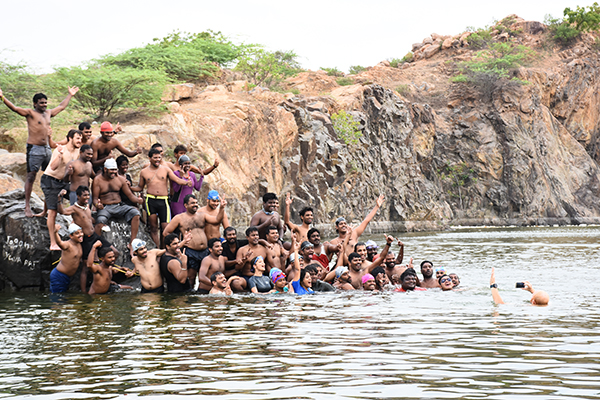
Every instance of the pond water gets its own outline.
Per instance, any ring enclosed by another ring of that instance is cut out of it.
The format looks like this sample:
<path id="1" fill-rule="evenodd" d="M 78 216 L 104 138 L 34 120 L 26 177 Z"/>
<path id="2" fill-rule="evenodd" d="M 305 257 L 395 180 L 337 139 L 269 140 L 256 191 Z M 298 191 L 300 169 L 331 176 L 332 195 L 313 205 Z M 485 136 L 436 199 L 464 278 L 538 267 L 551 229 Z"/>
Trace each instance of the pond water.
<path id="1" fill-rule="evenodd" d="M 76 293 L 58 296 L 40 293 L 0 294 L 0 398 L 26 399 L 154 399 L 377 399 L 381 398 L 548 399 L 600 399 L 600 314 L 599 251 L 600 227 L 553 227 L 545 228 L 466 229 L 435 233 L 402 234 L 406 258 L 414 255 L 416 263 L 426 258 L 459 274 L 464 290 L 455 292 L 431 291 L 410 293 L 340 293 L 298 297 L 235 296 L 224 298 L 196 295 L 182 296 L 124 293 L 93 297 Z M 547 308 L 530 306 L 528 292 L 514 288 L 516 281 L 530 280 L 535 288 L 549 291 L 552 300 Z M 490 267 L 496 267 L 496 278 L 506 305 L 493 305 L 489 288 Z M 383 244 L 382 235 L 370 237 Z"/>

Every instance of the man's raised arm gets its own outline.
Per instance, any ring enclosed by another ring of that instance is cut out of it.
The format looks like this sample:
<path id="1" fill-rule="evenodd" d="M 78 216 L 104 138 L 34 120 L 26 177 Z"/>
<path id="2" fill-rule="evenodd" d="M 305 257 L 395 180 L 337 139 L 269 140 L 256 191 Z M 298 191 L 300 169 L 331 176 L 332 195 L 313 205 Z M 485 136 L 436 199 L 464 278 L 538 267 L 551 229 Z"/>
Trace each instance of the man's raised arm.
<path id="1" fill-rule="evenodd" d="M 367 226 L 374 217 L 384 201 L 384 196 L 380 195 L 376 202 L 376 205 L 372 210 L 365 218 L 361 223 L 359 226 L 358 226 L 353 230 L 353 234 L 356 240 L 357 239 L 362 235 Z"/>
<path id="2" fill-rule="evenodd" d="M 2 101 L 9 109 L 18 114 L 25 117 L 29 115 L 30 115 L 31 110 L 18 107 L 11 103 L 3 94 L 2 90 L 0 88 L 0 98 Z"/>
<path id="3" fill-rule="evenodd" d="M 69 87 L 68 90 L 68 94 L 66 98 L 55 108 L 50 110 L 51 116 L 52 117 L 56 116 L 59 113 L 65 109 L 69 103 L 71 98 L 79 91 L 79 87 Z"/>
<path id="4" fill-rule="evenodd" d="M 289 227 L 292 232 L 298 232 L 298 226 L 291 222 L 290 219 L 290 207 L 293 201 L 289 192 L 288 194 L 287 192 L 285 201 L 284 220 L 285 224 Z"/>

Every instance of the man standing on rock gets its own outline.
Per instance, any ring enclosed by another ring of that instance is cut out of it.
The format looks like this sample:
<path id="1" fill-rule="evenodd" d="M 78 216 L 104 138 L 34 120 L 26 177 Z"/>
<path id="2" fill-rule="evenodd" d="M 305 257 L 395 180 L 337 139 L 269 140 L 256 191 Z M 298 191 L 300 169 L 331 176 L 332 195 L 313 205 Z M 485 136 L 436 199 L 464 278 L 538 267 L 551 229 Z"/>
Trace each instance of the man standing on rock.
<path id="1" fill-rule="evenodd" d="M 81 146 L 81 140 L 82 136 L 80 131 L 72 129 L 67 135 L 68 142 L 66 146 L 58 146 L 52 154 L 51 160 L 42 177 L 40 182 L 42 191 L 44 192 L 45 209 L 48 209 L 47 224 L 51 241 L 50 250 L 60 250 L 54 239 L 52 232 L 54 228 L 56 219 L 58 203 L 58 196 L 61 191 L 69 187 L 68 183 L 64 181 L 70 170 L 67 167 L 71 162 L 79 158 L 79 149 Z"/>
<path id="2" fill-rule="evenodd" d="M 91 162 L 93 151 L 90 145 L 85 144 L 81 146 L 78 159 L 70 163 L 67 167 L 68 174 L 70 178 L 70 185 L 69 189 L 70 191 L 69 195 L 70 205 L 74 205 L 77 201 L 77 196 L 76 191 L 79 186 L 89 187 L 90 179 L 94 177 L 94 174 Z"/>
<path id="3" fill-rule="evenodd" d="M 284 219 L 285 223 L 289 228 L 292 232 L 297 234 L 298 240 L 300 242 L 308 241 L 308 233 L 310 226 L 313 222 L 313 209 L 310 207 L 304 207 L 301 211 L 300 209 L 299 215 L 302 221 L 302 225 L 300 226 L 296 225 L 290 221 L 290 207 L 293 201 L 291 197 L 290 193 L 287 193 L 285 202 L 286 204 L 284 215 Z"/>
<path id="4" fill-rule="evenodd" d="M 184 199 L 184 205 L 186 208 L 186 212 L 175 216 L 163 231 L 163 237 L 166 237 L 178 229 L 183 233 L 191 232 L 191 238 L 185 250 L 187 258 L 187 273 L 193 290 L 194 288 L 197 273 L 200 269 L 202 261 L 210 253 L 207 249 L 207 240 L 205 232 L 205 226 L 207 222 L 214 224 L 219 224 L 222 220 L 227 201 L 223 199 L 216 217 L 207 214 L 202 212 L 197 212 L 199 208 L 197 198 L 193 195 L 186 195 Z"/>
<path id="5" fill-rule="evenodd" d="M 155 149 L 151 149 L 148 154 L 150 160 L 150 164 L 140 172 L 139 182 L 137 186 L 130 189 L 135 192 L 141 192 L 147 186 L 147 192 L 145 198 L 145 204 L 150 230 L 151 236 L 157 247 L 162 247 L 159 232 L 159 219 L 160 221 L 161 233 L 171 220 L 171 211 L 168 199 L 169 189 L 169 181 L 173 181 L 183 186 L 193 186 L 191 180 L 182 179 L 176 176 L 171 169 L 165 166 L 161 165 L 162 156 L 159 150 Z"/>
<path id="6" fill-rule="evenodd" d="M 279 232 L 280 237 L 283 237 L 284 231 L 284 226 L 280 216 L 276 210 L 279 202 L 275 193 L 266 193 L 263 197 L 263 208 L 253 216 L 250 222 L 250 226 L 257 227 L 258 229 L 260 239 L 266 240 L 267 230 L 268 226 L 276 226 Z"/>
<path id="7" fill-rule="evenodd" d="M 106 160 L 112 158 L 111 153 L 115 148 L 128 157 L 133 157 L 141 153 L 143 151 L 139 147 L 133 151 L 128 150 L 121 144 L 119 140 L 113 138 L 114 134 L 121 131 L 121 127 L 118 123 L 117 126 L 113 131 L 113 127 L 110 122 L 106 121 L 101 124 L 100 132 L 101 136 L 95 139 L 91 144 L 94 154 L 92 161 L 95 174 L 100 172 Z"/>
<path id="8" fill-rule="evenodd" d="M 124 178 L 117 175 L 118 171 L 117 165 L 115 160 L 111 158 L 105 161 L 104 166 L 104 172 L 94 178 L 92 191 L 93 197 L 93 203 L 98 211 L 96 219 L 95 232 L 101 236 L 103 226 L 108 224 L 111 218 L 125 218 L 131 225 L 131 235 L 128 247 L 133 258 L 133 251 L 130 243 L 137 237 L 140 219 L 140 213 L 138 209 L 134 207 L 126 205 L 121 202 L 120 191 L 122 190 L 131 201 L 139 204 L 143 203 L 143 200 L 134 196 Z"/>
<path id="9" fill-rule="evenodd" d="M 68 229 L 70 240 L 63 242 L 58 233 L 61 227 L 60 225 L 56 224 L 52 233 L 55 241 L 62 251 L 59 263 L 50 273 L 50 289 L 51 293 L 60 293 L 68 291 L 70 284 L 71 278 L 76 272 L 81 262 L 82 254 L 82 250 L 81 243 L 83 239 L 83 233 L 82 228 L 75 224 L 71 224 Z"/>
<path id="10" fill-rule="evenodd" d="M 71 86 L 68 90 L 68 96 L 55 108 L 47 111 L 47 96 L 41 93 L 35 94 L 33 98 L 33 109 L 26 109 L 17 107 L 4 97 L 2 90 L 0 88 L 0 100 L 12 111 L 26 118 L 28 129 L 28 134 L 26 154 L 27 166 L 27 174 L 24 191 L 25 191 L 25 215 L 28 217 L 34 217 L 30 207 L 30 199 L 34 181 L 38 171 L 45 170 L 50 161 L 51 155 L 50 145 L 52 132 L 50 126 L 50 119 L 65 109 L 69 103 L 71 98 L 78 92 L 79 88 Z"/>

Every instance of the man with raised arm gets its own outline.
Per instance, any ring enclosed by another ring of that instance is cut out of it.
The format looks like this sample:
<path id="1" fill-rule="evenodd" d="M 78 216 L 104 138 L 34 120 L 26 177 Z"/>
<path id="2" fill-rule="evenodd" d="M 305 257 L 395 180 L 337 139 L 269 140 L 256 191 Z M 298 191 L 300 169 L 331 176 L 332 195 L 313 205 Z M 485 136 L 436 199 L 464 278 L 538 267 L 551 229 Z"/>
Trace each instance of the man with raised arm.
<path id="1" fill-rule="evenodd" d="M 52 235 L 56 219 L 58 203 L 58 195 L 63 189 L 67 189 L 69 185 L 65 180 L 72 168 L 66 168 L 70 163 L 79 158 L 79 149 L 81 146 L 81 132 L 73 129 L 67 134 L 68 142 L 66 146 L 58 146 L 53 153 L 49 164 L 41 178 L 40 182 L 41 188 L 44 193 L 45 209 L 48 209 L 47 225 L 51 241 L 50 250 L 60 250 L 54 239 L 54 235 Z"/>
<path id="2" fill-rule="evenodd" d="M 91 144 L 94 154 L 92 161 L 93 167 L 95 172 L 98 173 L 101 171 L 106 160 L 113 158 L 111 153 L 115 148 L 128 157 L 133 157 L 141 153 L 143 151 L 139 147 L 135 150 L 131 151 L 126 149 L 120 142 L 118 139 L 114 139 L 113 137 L 115 133 L 121 131 L 121 127 L 118 123 L 117 126 L 113 131 L 113 127 L 110 122 L 106 121 L 101 124 L 100 132 L 101 136 L 95 139 Z"/>
<path id="3" fill-rule="evenodd" d="M 308 232 L 312 223 L 314 218 L 313 213 L 313 209 L 310 207 L 304 207 L 299 213 L 300 218 L 302 221 L 302 225 L 298 226 L 290 221 L 290 207 L 293 201 L 291 194 L 287 192 L 285 201 L 286 205 L 284 213 L 284 219 L 285 223 L 289 228 L 292 232 L 297 234 L 299 242 L 301 243 L 308 240 Z"/>
<path id="4" fill-rule="evenodd" d="M 186 208 L 186 212 L 175 216 L 163 231 L 163 238 L 178 229 L 183 233 L 191 232 L 191 238 L 185 250 L 188 265 L 187 274 L 193 289 L 195 284 L 197 273 L 200 269 L 202 261 L 209 253 L 207 249 L 207 240 L 205 232 L 205 226 L 208 221 L 216 225 L 221 222 L 224 214 L 227 201 L 222 198 L 218 215 L 215 217 L 203 212 L 198 212 L 199 205 L 195 195 L 186 195 L 184 199 L 184 205 Z"/>
<path id="5" fill-rule="evenodd" d="M 158 259 L 165 253 L 165 249 L 156 249 L 148 250 L 145 242 L 137 238 L 132 241 L 132 248 L 135 256 L 131 259 L 134 266 L 134 270 L 126 275 L 130 277 L 137 272 L 140 276 L 140 281 L 142 286 L 141 293 L 163 293 L 164 291 L 163 281 L 160 270 Z"/>
<path id="6" fill-rule="evenodd" d="M 59 264 L 50 272 L 50 289 L 51 293 L 59 293 L 68 291 L 70 284 L 71 278 L 76 272 L 81 262 L 82 252 L 81 243 L 83 239 L 83 230 L 76 224 L 69 225 L 68 229 L 70 240 L 63 242 L 58 233 L 61 227 L 60 225 L 56 224 L 52 233 L 55 237 L 55 241 L 62 251 Z"/>
<path id="7" fill-rule="evenodd" d="M 87 266 L 93 274 L 93 281 L 88 294 L 103 294 L 111 292 L 121 288 L 132 289 L 132 286 L 120 285 L 112 281 L 114 263 L 116 259 L 114 251 L 108 247 L 102 247 L 102 242 L 98 241 L 93 246 L 87 260 Z M 100 261 L 100 264 L 95 264 L 94 260 L 96 256 L 96 251 L 98 251 L 98 257 Z M 127 268 L 123 268 L 127 271 L 131 271 Z"/>
<path id="8" fill-rule="evenodd" d="M 162 156 L 159 150 L 155 149 L 151 149 L 148 154 L 150 160 L 150 164 L 140 172 L 139 182 L 137 186 L 130 189 L 134 192 L 141 192 L 147 185 L 147 192 L 145 198 L 145 204 L 150 230 L 150 234 L 157 247 L 162 247 L 159 232 L 159 219 L 161 233 L 171 220 L 171 211 L 168 199 L 169 191 L 170 181 L 186 186 L 192 186 L 191 180 L 187 181 L 176 176 L 171 169 L 165 166 L 161 165 Z"/>
<path id="9" fill-rule="evenodd" d="M 70 205 L 74 205 L 77 201 L 77 196 L 76 191 L 79 186 L 89 187 L 91 178 L 95 176 L 92 166 L 91 161 L 93 155 L 93 151 L 90 145 L 84 143 L 79 150 L 79 157 L 77 160 L 73 161 L 67 165 L 68 176 L 70 177 L 69 196 Z"/>
<path id="10" fill-rule="evenodd" d="M 355 245 L 362 234 L 370 222 L 374 217 L 384 201 L 384 196 L 380 195 L 376 202 L 375 206 L 372 210 L 358 226 L 351 231 L 351 236 L 345 250 L 345 254 L 348 255 L 352 252 Z M 342 216 L 336 220 L 336 230 L 338 233 L 338 237 L 330 241 L 331 245 L 336 245 L 342 242 L 349 230 L 349 226 L 344 218 Z"/>
<path id="11" fill-rule="evenodd" d="M 50 161 L 51 155 L 50 145 L 52 145 L 51 138 L 50 119 L 55 116 L 66 108 L 71 98 L 78 92 L 79 88 L 75 87 L 69 87 L 67 97 L 55 108 L 47 111 L 47 96 L 41 93 L 35 94 L 33 98 L 33 109 L 26 109 L 15 106 L 6 98 L 0 87 L 0 100 L 12 111 L 26 118 L 28 129 L 28 134 L 26 154 L 27 168 L 27 173 L 24 191 L 25 191 L 25 215 L 28 217 L 34 217 L 30 207 L 30 199 L 34 181 L 38 171 L 45 170 Z"/>
<path id="12" fill-rule="evenodd" d="M 189 239 L 189 235 L 180 243 L 178 236 L 172 233 L 165 236 L 164 240 L 166 252 L 162 256 L 160 260 L 160 270 L 167 287 L 167 292 L 172 293 L 179 293 L 189 291 L 191 288 L 187 273 L 188 267 L 187 263 L 189 258 L 186 255 L 187 249 L 182 252 L 181 249 Z"/>
<path id="13" fill-rule="evenodd" d="M 125 178 L 118 176 L 118 168 L 115 160 L 109 157 L 104 164 L 104 172 L 98 175 L 94 178 L 92 190 L 93 199 L 93 203 L 98 211 L 96 219 L 95 231 L 100 236 L 103 226 L 108 224 L 111 218 L 123 218 L 131 224 L 131 235 L 128 247 L 133 258 L 133 251 L 131 247 L 131 242 L 136 238 L 139 229 L 140 213 L 138 209 L 132 206 L 125 205 L 121 201 L 120 190 L 133 202 L 139 204 L 143 203 L 142 199 L 134 196 L 129 187 Z"/>
<path id="14" fill-rule="evenodd" d="M 541 306 L 547 306 L 549 302 L 549 297 L 548 293 L 542 290 L 534 290 L 530 282 L 524 280 L 524 286 L 522 289 L 530 292 L 532 295 L 530 302 L 532 305 Z M 492 268 L 490 280 L 490 285 L 493 301 L 497 304 L 505 304 L 500 295 L 498 290 L 498 286 L 495 279 L 495 270 L 493 266 Z"/>
<path id="15" fill-rule="evenodd" d="M 283 237 L 284 231 L 284 226 L 279 214 L 277 211 L 278 203 L 277 195 L 274 193 L 266 193 L 263 197 L 263 206 L 261 210 L 254 214 L 250 222 L 250 226 L 253 226 L 257 228 L 259 233 L 259 238 L 266 240 L 267 228 L 270 226 L 275 226 L 278 228 L 280 237 Z"/>

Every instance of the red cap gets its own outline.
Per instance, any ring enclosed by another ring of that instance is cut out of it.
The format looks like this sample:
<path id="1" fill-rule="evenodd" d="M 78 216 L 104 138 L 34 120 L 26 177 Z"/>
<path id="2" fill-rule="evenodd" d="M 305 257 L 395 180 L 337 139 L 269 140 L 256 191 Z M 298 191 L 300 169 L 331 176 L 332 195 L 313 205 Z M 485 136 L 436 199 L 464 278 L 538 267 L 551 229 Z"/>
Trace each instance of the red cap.
<path id="1" fill-rule="evenodd" d="M 113 131 L 113 128 L 111 123 L 107 121 L 106 121 L 102 123 L 100 129 L 101 132 L 109 132 Z"/>

